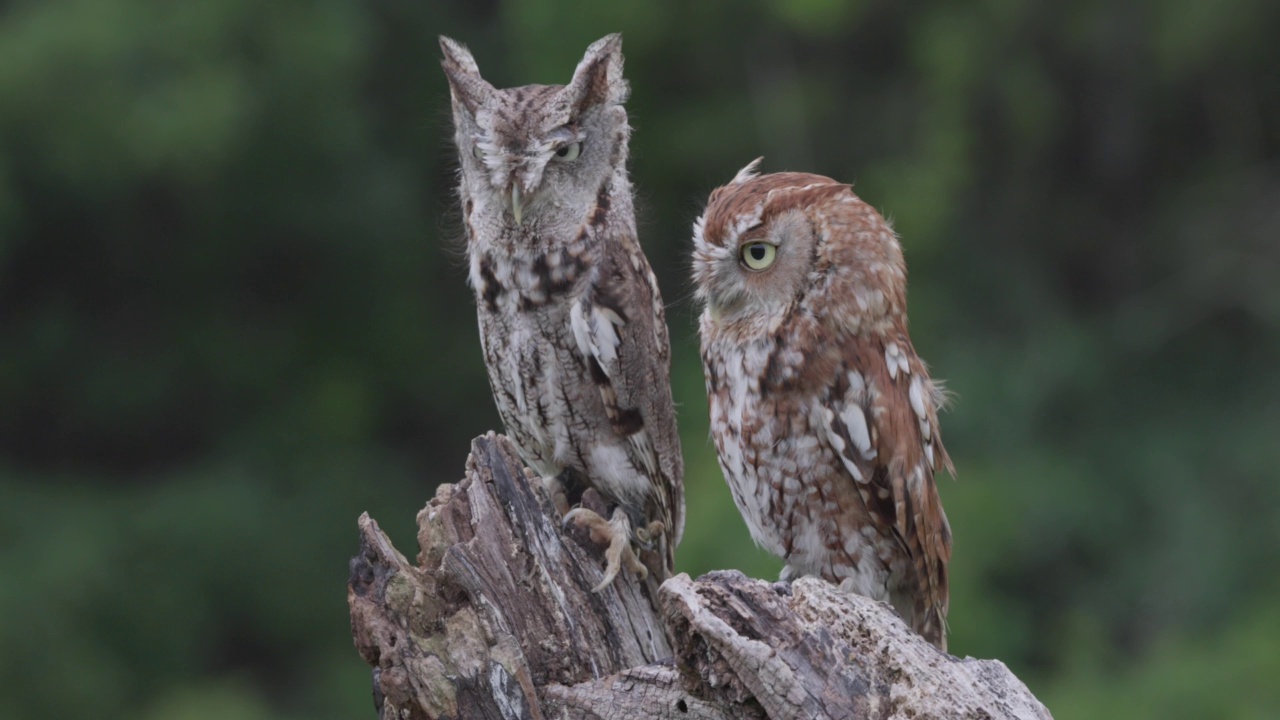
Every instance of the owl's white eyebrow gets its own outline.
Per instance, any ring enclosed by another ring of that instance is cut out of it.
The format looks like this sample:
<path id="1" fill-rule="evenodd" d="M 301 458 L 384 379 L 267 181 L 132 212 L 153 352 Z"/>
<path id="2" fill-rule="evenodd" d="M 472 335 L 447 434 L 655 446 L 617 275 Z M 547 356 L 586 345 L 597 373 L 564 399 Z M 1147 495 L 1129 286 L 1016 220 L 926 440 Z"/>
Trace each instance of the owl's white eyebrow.
<path id="1" fill-rule="evenodd" d="M 547 134 L 546 141 L 550 143 L 563 142 L 574 142 L 580 140 L 584 134 L 566 126 L 562 126 Z"/>

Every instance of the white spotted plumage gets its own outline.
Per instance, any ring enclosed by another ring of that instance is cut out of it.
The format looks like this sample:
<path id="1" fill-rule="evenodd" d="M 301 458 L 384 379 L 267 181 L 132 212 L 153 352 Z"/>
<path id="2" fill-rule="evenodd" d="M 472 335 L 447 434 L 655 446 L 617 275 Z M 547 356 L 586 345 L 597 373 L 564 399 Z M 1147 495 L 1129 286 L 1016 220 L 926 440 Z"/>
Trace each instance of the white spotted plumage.
<path id="1" fill-rule="evenodd" d="M 588 487 L 597 490 L 611 507 L 609 521 L 579 508 L 571 514 L 610 540 L 604 588 L 627 557 L 633 532 L 641 547 L 654 550 L 645 563 L 662 577 L 670 573 L 683 527 L 683 468 L 669 378 L 669 342 L 662 303 L 655 278 L 637 240 L 631 187 L 626 168 L 630 131 L 624 106 L 629 90 L 622 73 L 621 37 L 612 34 L 589 46 L 568 85 L 496 89 L 482 78 L 472 55 L 460 44 L 441 37 L 444 70 L 450 87 L 460 170 L 459 196 L 466 229 L 470 283 L 476 296 L 482 347 L 496 404 L 506 430 L 527 465 L 572 502 Z"/>
<path id="2" fill-rule="evenodd" d="M 951 535 L 934 483 L 934 471 L 951 466 L 938 434 L 937 415 L 943 395 L 912 348 L 906 327 L 905 267 L 898 241 L 881 217 L 844 185 L 820 176 L 797 173 L 756 175 L 756 161 L 712 195 L 705 213 L 694 226 L 693 275 L 703 307 L 699 327 L 710 405 L 712 434 L 726 481 L 755 542 L 785 560 L 784 578 L 816 574 L 855 592 L 892 602 L 913 628 L 944 649 Z M 772 265 L 749 268 L 741 252 L 758 242 L 774 246 Z"/>

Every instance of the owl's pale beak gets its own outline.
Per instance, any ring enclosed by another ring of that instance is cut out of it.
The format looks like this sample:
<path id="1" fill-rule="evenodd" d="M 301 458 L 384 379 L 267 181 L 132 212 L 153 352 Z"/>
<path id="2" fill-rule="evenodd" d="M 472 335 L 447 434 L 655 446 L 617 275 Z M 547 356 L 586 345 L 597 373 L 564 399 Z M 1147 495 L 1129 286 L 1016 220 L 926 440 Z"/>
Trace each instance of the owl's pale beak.
<path id="1" fill-rule="evenodd" d="M 522 194 L 520 188 L 520 183 L 512 183 L 511 194 L 511 210 L 516 224 L 521 226 L 523 213 L 522 200 Z"/>

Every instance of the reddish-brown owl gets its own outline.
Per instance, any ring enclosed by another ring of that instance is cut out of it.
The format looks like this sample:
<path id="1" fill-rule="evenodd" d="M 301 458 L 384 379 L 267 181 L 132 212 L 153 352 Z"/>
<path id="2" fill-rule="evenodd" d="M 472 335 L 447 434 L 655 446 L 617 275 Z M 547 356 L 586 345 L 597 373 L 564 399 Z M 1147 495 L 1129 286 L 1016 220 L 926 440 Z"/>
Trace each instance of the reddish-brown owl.
<path id="1" fill-rule="evenodd" d="M 726 481 L 755 541 L 787 562 L 782 579 L 814 574 L 871 598 L 891 602 L 911 627 L 941 649 L 945 648 L 951 532 L 936 489 L 935 472 L 953 468 L 940 440 L 937 416 L 945 395 L 914 351 L 907 329 L 904 258 L 897 237 L 883 218 L 842 183 L 804 172 L 755 175 L 758 159 L 711 195 L 706 212 L 695 226 L 693 273 L 703 310 L 700 333 L 714 439 Z"/>

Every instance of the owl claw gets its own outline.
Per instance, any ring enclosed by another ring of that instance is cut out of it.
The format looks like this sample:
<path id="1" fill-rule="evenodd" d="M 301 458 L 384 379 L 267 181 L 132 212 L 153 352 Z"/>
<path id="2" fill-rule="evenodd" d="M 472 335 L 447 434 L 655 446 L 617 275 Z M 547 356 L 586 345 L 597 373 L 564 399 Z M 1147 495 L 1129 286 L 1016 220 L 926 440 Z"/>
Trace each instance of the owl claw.
<path id="1" fill-rule="evenodd" d="M 563 520 L 565 525 L 572 523 L 577 524 L 589 530 L 591 541 L 598 543 L 607 543 L 608 547 L 605 553 L 606 565 L 603 579 L 592 591 L 598 593 L 610 586 L 624 566 L 629 571 L 634 573 L 642 580 L 646 578 L 648 573 L 647 568 L 639 561 L 631 547 L 632 534 L 629 518 L 621 508 L 616 508 L 609 522 L 590 509 L 579 507 L 567 513 Z"/>
<path id="2" fill-rule="evenodd" d="M 559 517 L 564 518 L 568 515 L 570 509 L 564 484 L 558 476 L 541 477 L 541 483 L 544 490 L 553 503 Z"/>
<path id="3" fill-rule="evenodd" d="M 540 486 L 551 501 L 557 512 L 558 517 L 564 518 L 570 509 L 564 484 L 558 476 L 543 476 L 530 467 L 524 467 L 523 471 L 526 479 L 532 486 Z"/>
<path id="4" fill-rule="evenodd" d="M 648 546 L 652 545 L 654 539 L 660 537 L 666 528 L 665 524 L 661 521 L 652 521 L 647 526 L 635 529 L 635 538 L 641 545 Z"/>

